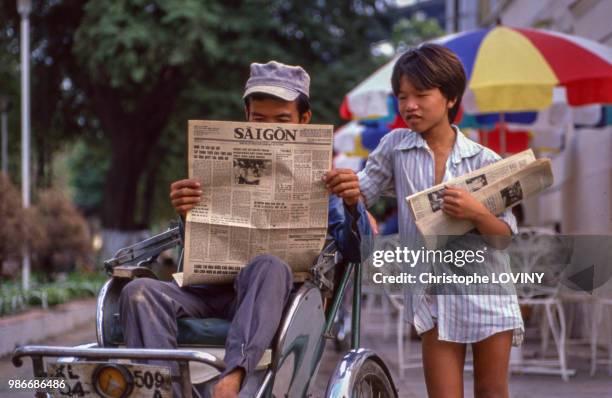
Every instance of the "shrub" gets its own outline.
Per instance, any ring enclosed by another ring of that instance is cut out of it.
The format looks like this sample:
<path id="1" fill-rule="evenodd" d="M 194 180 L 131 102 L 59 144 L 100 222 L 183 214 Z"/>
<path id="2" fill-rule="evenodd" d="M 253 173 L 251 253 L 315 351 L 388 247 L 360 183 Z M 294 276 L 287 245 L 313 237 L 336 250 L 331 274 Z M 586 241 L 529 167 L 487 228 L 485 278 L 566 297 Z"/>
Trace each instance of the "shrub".
<path id="1" fill-rule="evenodd" d="M 37 307 L 48 308 L 74 299 L 91 297 L 95 297 L 108 277 L 100 272 L 85 273 L 70 273 L 64 282 L 40 283 L 40 274 L 33 274 L 32 288 L 26 291 L 22 290 L 19 282 L 8 282 L 0 285 L 0 316 L 15 314 L 33 307 Z"/>
<path id="2" fill-rule="evenodd" d="M 45 237 L 42 244 L 36 248 L 37 260 L 40 267 L 48 276 L 57 271 L 70 271 L 77 263 L 88 264 L 93 251 L 89 229 L 86 221 L 70 201 L 59 191 L 51 189 L 40 193 L 37 206 L 33 210 L 33 216 L 43 228 Z"/>
<path id="3" fill-rule="evenodd" d="M 20 194 L 16 187 L 12 184 L 8 176 L 0 172 L 0 221 L 0 259 L 0 278 L 3 274 L 2 271 L 3 263 L 10 258 L 20 256 L 24 237 L 24 233 L 23 214 Z"/>

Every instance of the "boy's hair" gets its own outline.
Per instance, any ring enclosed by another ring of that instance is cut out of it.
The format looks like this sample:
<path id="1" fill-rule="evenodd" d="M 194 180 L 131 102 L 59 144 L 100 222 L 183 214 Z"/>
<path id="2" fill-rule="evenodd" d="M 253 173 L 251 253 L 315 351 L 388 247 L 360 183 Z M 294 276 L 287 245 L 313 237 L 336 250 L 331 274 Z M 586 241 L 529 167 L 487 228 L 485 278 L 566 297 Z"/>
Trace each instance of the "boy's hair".
<path id="1" fill-rule="evenodd" d="M 278 101 L 286 101 L 271 94 L 265 93 L 256 92 L 245 96 L 244 101 L 247 111 L 250 111 L 250 100 L 263 100 L 270 99 Z M 308 97 L 304 94 L 300 93 L 296 100 L 298 113 L 300 118 L 307 112 L 311 109 L 310 104 Z"/>
<path id="2" fill-rule="evenodd" d="M 447 100 L 457 99 L 455 104 L 448 112 L 449 123 L 453 123 L 459 109 L 466 84 L 466 76 L 461 62 L 454 52 L 447 48 L 437 44 L 427 43 L 409 50 L 400 57 L 394 67 L 391 79 L 393 91 L 397 97 L 400 87 L 400 80 L 404 75 L 419 91 L 438 88 Z"/>

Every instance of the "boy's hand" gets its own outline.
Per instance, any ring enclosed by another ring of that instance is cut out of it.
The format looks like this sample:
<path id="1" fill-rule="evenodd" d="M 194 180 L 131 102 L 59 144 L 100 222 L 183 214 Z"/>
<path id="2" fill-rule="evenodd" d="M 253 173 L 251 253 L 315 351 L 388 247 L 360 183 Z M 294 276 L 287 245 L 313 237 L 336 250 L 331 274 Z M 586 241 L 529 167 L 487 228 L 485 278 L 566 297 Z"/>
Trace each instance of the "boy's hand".
<path id="1" fill-rule="evenodd" d="M 375 218 L 370 212 L 366 210 L 366 212 L 372 231 L 374 235 L 377 235 L 379 232 L 378 224 L 376 219 Z"/>
<path id="2" fill-rule="evenodd" d="M 459 188 L 450 186 L 446 186 L 443 196 L 443 201 L 444 199 L 442 210 L 447 214 L 453 217 L 461 219 L 467 219 L 476 222 L 484 216 L 487 216 L 491 214 L 485 206 L 477 200 L 466 190 Z"/>
<path id="3" fill-rule="evenodd" d="M 329 171 L 322 176 L 322 180 L 324 181 L 329 192 L 334 194 L 343 199 L 347 206 L 354 206 L 358 203 L 360 196 L 359 182 L 357 176 L 353 170 L 349 169 L 335 169 Z"/>
<path id="4" fill-rule="evenodd" d="M 170 197 L 172 205 L 177 212 L 182 216 L 185 217 L 188 211 L 192 209 L 195 205 L 199 203 L 203 192 L 198 181 L 194 179 L 184 179 L 172 183 L 170 187 Z"/>

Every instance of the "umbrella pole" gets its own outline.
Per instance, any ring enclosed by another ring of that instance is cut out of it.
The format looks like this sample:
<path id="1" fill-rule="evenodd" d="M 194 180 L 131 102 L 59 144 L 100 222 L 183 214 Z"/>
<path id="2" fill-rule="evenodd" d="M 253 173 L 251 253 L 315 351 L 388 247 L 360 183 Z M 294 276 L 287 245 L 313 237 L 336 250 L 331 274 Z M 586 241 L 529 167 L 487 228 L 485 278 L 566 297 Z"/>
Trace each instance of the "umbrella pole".
<path id="1" fill-rule="evenodd" d="M 482 133 L 482 140 L 481 144 L 485 146 L 486 147 L 488 147 L 488 139 L 489 131 L 488 131 L 483 128 L 481 129 Z"/>
<path id="2" fill-rule="evenodd" d="M 505 158 L 507 153 L 506 134 L 505 121 L 505 117 L 504 113 L 500 113 L 500 127 L 499 131 L 500 137 L 500 155 Z"/>

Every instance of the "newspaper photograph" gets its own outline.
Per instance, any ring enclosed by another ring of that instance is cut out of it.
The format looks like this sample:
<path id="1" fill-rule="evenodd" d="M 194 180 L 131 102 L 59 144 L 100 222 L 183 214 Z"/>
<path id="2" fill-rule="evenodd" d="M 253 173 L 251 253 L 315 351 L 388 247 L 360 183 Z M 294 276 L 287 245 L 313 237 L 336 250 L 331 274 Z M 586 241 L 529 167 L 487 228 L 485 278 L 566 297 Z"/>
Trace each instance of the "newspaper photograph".
<path id="1" fill-rule="evenodd" d="M 256 255 L 267 253 L 277 256 L 291 266 L 294 272 L 308 271 L 324 246 L 327 230 L 328 194 L 320 177 L 331 168 L 333 129 L 332 125 L 292 124 L 277 124 L 190 120 L 188 126 L 188 176 L 199 181 L 203 192 L 201 202 L 187 214 L 185 230 L 184 264 L 182 273 L 174 275 L 175 280 L 182 286 L 204 283 L 230 283 L 242 268 Z"/>
<path id="2" fill-rule="evenodd" d="M 474 197 L 486 206 L 491 213 L 498 215 L 507 209 L 520 203 L 525 199 L 540 193 L 553 184 L 552 165 L 550 159 L 541 159 L 525 162 L 528 158 L 533 157 L 533 152 L 528 150 L 480 169 L 458 178 L 444 183 L 406 198 L 413 215 L 417 227 L 424 240 L 426 247 L 431 250 L 445 246 L 448 236 L 465 234 L 474 228 L 473 222 L 466 220 L 455 219 L 440 211 L 443 200 L 444 185 L 450 185 L 459 186 L 471 192 Z"/>

